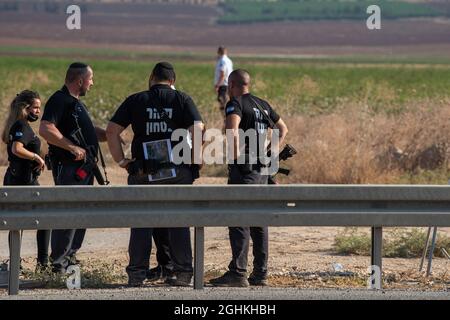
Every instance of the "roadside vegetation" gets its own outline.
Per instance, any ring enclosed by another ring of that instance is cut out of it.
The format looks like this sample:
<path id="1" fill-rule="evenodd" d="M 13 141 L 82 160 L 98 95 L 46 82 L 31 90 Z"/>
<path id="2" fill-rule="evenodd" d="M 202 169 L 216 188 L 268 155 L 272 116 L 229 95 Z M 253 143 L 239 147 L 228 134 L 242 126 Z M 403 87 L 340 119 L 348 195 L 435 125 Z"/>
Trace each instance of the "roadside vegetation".
<path id="1" fill-rule="evenodd" d="M 269 275 L 269 285 L 275 287 L 315 288 L 367 288 L 367 275 L 366 268 L 359 270 L 339 272 L 329 270 L 310 272 L 290 269 L 283 272 L 274 272 Z M 81 266 L 81 289 L 122 289 L 126 287 L 127 277 L 125 270 L 127 259 L 117 259 L 111 262 L 108 258 L 98 259 L 82 259 Z M 440 290 L 446 290 L 450 279 L 448 273 L 440 274 L 435 274 L 429 277 L 425 277 L 421 274 L 412 270 L 397 272 L 383 272 L 384 288 L 389 289 Z M 22 262 L 24 266 L 21 277 L 24 281 L 21 285 L 23 289 L 66 289 L 67 275 L 54 275 L 49 271 L 37 273 L 34 269 L 35 262 L 33 258 L 25 258 Z M 215 268 L 205 270 L 205 284 L 211 279 L 221 275 L 226 270 L 226 266 L 215 266 Z M 161 281 L 157 283 L 146 283 L 145 286 L 166 287 Z"/>
<path id="2" fill-rule="evenodd" d="M 127 282 L 127 278 L 122 261 L 115 260 L 107 263 L 107 262 L 97 259 L 88 259 L 81 262 L 80 266 L 81 274 L 81 288 L 113 288 L 125 285 Z M 28 286 L 37 288 L 58 289 L 66 288 L 66 283 L 69 275 L 52 273 L 50 268 L 42 271 L 33 270 L 34 262 L 28 261 L 31 259 L 26 259 L 25 264 L 26 266 L 22 272 L 22 276 L 28 281 Z"/>
<path id="3" fill-rule="evenodd" d="M 281 183 L 411 183 L 446 184 L 448 180 L 448 147 L 450 108 L 450 63 L 432 64 L 410 62 L 368 61 L 351 63 L 338 60 L 265 59 L 235 58 L 236 67 L 248 69 L 253 77 L 253 92 L 269 101 L 289 124 L 290 132 L 287 141 L 295 146 L 299 154 L 282 165 L 293 170 L 289 177 L 280 176 Z M 148 75 L 155 62 L 163 57 L 149 56 L 132 58 L 128 57 L 101 56 L 101 52 L 79 54 L 81 60 L 89 62 L 94 68 L 94 86 L 84 100 L 97 124 L 105 125 L 114 111 L 125 98 L 132 93 L 146 89 L 148 85 Z M 0 107 L 5 112 L 11 99 L 21 90 L 26 88 L 39 91 L 44 103 L 55 90 L 61 87 L 66 67 L 72 61 L 66 58 L 38 57 L 15 56 L 7 53 L 0 58 Z M 221 120 L 212 86 L 214 60 L 200 56 L 187 57 L 170 56 L 165 58 L 173 61 L 177 71 L 177 88 L 190 94 L 198 106 L 208 127 L 221 127 Z M 201 174 L 207 176 L 224 176 L 227 168 L 223 165 L 205 166 Z M 0 162 L 6 164 L 6 158 L 2 155 Z"/>
<path id="4" fill-rule="evenodd" d="M 411 229 L 399 228 L 386 228 L 387 233 L 383 240 L 383 256 L 389 258 L 417 258 L 421 257 L 426 243 L 426 237 L 427 233 L 425 229 L 421 229 L 415 228 Z M 334 247 L 335 253 L 346 255 L 360 255 L 369 256 L 371 248 L 371 239 L 367 229 L 359 228 L 345 228 L 342 232 L 335 237 Z M 445 257 L 442 251 L 443 248 L 446 252 L 450 252 L 450 237 L 438 232 L 436 246 L 433 255 L 439 257 Z"/>

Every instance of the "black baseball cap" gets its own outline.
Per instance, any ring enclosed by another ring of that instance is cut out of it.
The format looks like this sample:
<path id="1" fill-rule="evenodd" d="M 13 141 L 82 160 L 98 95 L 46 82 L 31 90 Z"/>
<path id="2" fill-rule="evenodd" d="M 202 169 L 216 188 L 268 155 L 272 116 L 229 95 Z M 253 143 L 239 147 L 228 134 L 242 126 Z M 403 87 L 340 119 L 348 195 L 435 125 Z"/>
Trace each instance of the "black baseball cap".
<path id="1" fill-rule="evenodd" d="M 153 77 L 161 81 L 175 81 L 176 77 L 175 71 L 172 65 L 168 62 L 158 62 L 154 67 L 152 71 L 152 73 Z"/>

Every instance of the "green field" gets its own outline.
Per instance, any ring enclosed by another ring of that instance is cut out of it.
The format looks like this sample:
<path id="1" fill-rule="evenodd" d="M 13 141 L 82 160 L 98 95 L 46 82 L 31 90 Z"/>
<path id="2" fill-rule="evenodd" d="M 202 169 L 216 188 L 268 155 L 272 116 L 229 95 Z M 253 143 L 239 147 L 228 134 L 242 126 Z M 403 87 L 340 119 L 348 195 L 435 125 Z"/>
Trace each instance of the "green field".
<path id="1" fill-rule="evenodd" d="M 285 164 L 294 171 L 285 182 L 340 183 L 446 183 L 449 169 L 441 166 L 419 171 L 414 164 L 429 147 L 436 143 L 448 142 L 450 131 L 448 120 L 450 116 L 450 63 L 417 64 L 406 61 L 391 63 L 384 61 L 352 63 L 338 59 L 319 60 L 252 58 L 234 58 L 235 67 L 248 69 L 253 77 L 253 93 L 267 99 L 286 120 L 290 129 L 288 141 L 298 148 L 299 156 Z M 94 70 L 94 86 L 84 99 L 96 123 L 104 126 L 118 105 L 130 94 L 147 89 L 149 72 L 161 56 L 142 56 L 138 59 L 115 53 L 106 57 L 96 52 L 85 52 L 82 60 L 91 64 Z M 66 68 L 72 60 L 65 58 L 22 56 L 7 56 L 5 52 L 0 57 L 0 100 L 3 117 L 10 101 L 22 89 L 33 89 L 40 93 L 44 103 L 54 91 L 62 86 Z M 173 62 L 177 72 L 177 88 L 190 94 L 196 103 L 208 127 L 221 127 L 221 120 L 212 83 L 214 61 L 201 56 L 170 56 L 169 60 Z M 393 146 L 408 151 L 395 168 L 385 162 Z M 203 170 L 203 175 L 213 176 L 226 174 L 226 166 L 209 166 Z"/>
<path id="2" fill-rule="evenodd" d="M 235 59 L 236 66 L 248 69 L 253 76 L 255 93 L 270 100 L 276 107 L 291 115 L 299 114 L 312 115 L 331 113 L 338 107 L 348 104 L 366 104 L 372 112 L 401 112 L 409 102 L 434 99 L 440 100 L 450 98 L 450 65 L 369 64 L 329 63 L 297 60 L 296 62 L 283 63 L 251 62 L 247 59 Z M 95 72 L 95 85 L 85 100 L 97 120 L 104 122 L 110 117 L 114 109 L 131 93 L 146 89 L 149 73 L 156 60 L 145 62 L 104 60 L 92 58 L 88 62 L 92 64 Z M 62 83 L 66 67 L 72 61 L 65 59 L 26 57 L 0 57 L 0 96 L 3 106 L 19 91 L 26 88 L 39 90 L 45 101 Z M 213 61 L 188 61 L 176 58 L 174 63 L 178 74 L 177 88 L 192 95 L 206 119 L 217 119 L 215 96 L 212 89 Z"/>
<path id="3" fill-rule="evenodd" d="M 224 11 L 224 15 L 219 19 L 219 23 L 245 23 L 290 20 L 330 20 L 353 19 L 365 19 L 368 17 L 366 10 L 369 5 L 380 5 L 383 19 L 411 18 L 416 17 L 433 17 L 447 15 L 449 13 L 442 12 L 426 3 L 413 3 L 402 1 L 377 0 L 373 1 L 364 0 L 360 1 L 318 0 L 280 0 L 276 1 L 262 0 L 228 0 L 221 5 Z"/>

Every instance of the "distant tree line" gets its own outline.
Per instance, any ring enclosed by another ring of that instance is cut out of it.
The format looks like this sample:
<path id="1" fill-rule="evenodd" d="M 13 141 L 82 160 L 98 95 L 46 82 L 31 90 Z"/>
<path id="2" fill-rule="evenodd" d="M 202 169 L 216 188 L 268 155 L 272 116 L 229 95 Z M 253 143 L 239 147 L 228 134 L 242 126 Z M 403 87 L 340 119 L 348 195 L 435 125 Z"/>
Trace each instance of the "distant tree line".
<path id="1" fill-rule="evenodd" d="M 56 14 L 61 13 L 65 13 L 66 9 L 68 5 L 73 4 L 73 1 L 65 1 L 63 2 L 54 0 L 38 1 L 4 1 L 0 0 L 0 12 L 26 12 Z M 87 12 L 87 5 L 83 3 L 82 4 L 78 4 L 83 12 Z"/>
<path id="2" fill-rule="evenodd" d="M 19 3 L 15 1 L 10 1 L 12 2 L 4 2 L 0 3 L 0 10 L 1 12 L 6 11 L 18 11 L 19 9 Z"/>
<path id="3" fill-rule="evenodd" d="M 109 3 L 107 4 L 116 3 L 143 3 L 141 4 L 149 3 L 169 3 L 188 4 L 211 5 L 216 5 L 226 0 L 107 0 L 109 1 L 101 0 L 79 0 L 74 3 L 74 1 L 64 0 L 11 0 L 0 0 L 0 12 L 27 12 L 55 14 L 65 12 L 68 5 L 75 4 L 79 5 L 83 12 L 87 12 L 89 2 L 90 3 Z"/>
<path id="4" fill-rule="evenodd" d="M 368 16 L 366 10 L 369 5 L 376 4 L 382 8 L 382 14 L 384 19 L 392 19 L 422 17 L 427 17 L 450 16 L 445 11 L 438 7 L 439 2 L 408 2 L 404 0 L 322 0 L 280 0 L 276 1 L 272 0 L 227 0 L 219 4 L 224 13 L 218 20 L 219 23 L 242 23 L 263 22 L 293 20 L 331 20 L 354 19 L 364 19 Z M 443 3 L 441 7 L 446 7 Z"/>

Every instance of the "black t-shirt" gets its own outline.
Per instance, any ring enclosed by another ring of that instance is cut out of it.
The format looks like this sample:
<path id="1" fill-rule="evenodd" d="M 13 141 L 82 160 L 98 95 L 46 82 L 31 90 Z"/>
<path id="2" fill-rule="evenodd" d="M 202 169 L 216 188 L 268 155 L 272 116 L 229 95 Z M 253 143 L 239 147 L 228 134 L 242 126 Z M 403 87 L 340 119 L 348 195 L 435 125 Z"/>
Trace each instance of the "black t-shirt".
<path id="1" fill-rule="evenodd" d="M 131 125 L 134 135 L 131 149 L 133 158 L 140 159 L 144 159 L 143 143 L 157 140 L 170 139 L 173 131 L 180 128 L 187 129 L 197 121 L 202 121 L 201 117 L 192 99 L 186 94 L 173 89 L 167 85 L 154 85 L 147 91 L 137 93 L 130 96 L 121 104 L 113 116 L 111 121 L 125 128 Z M 163 108 L 173 124 L 169 124 L 161 118 L 157 108 L 158 105 Z M 180 141 L 171 141 L 172 148 Z"/>
<path id="2" fill-rule="evenodd" d="M 7 146 L 8 158 L 9 162 L 19 162 L 25 164 L 33 164 L 34 161 L 17 157 L 17 156 L 12 153 L 12 144 L 15 142 L 19 142 L 23 144 L 25 149 L 36 154 L 40 154 L 41 141 L 34 132 L 30 126 L 27 120 L 17 120 L 12 126 L 9 132 L 9 142 Z"/>
<path id="3" fill-rule="evenodd" d="M 42 120 L 48 121 L 54 124 L 58 130 L 62 133 L 62 135 L 70 140 L 74 143 L 77 143 L 70 135 L 78 128 L 75 120 L 76 118 L 87 145 L 93 145 L 98 152 L 98 140 L 95 129 L 86 107 L 81 101 L 70 95 L 70 94 L 66 86 L 63 86 L 63 88 L 52 95 L 46 104 L 42 118 Z M 49 151 L 53 157 L 55 157 L 62 161 L 71 161 L 75 158 L 70 152 L 66 150 L 53 145 L 49 143 Z"/>
<path id="4" fill-rule="evenodd" d="M 269 121 L 261 113 L 256 103 L 260 105 L 275 124 L 279 121 L 280 117 L 273 109 L 268 102 L 253 95 L 249 94 L 246 94 L 238 98 L 232 98 L 227 104 L 225 110 L 226 116 L 234 114 L 238 115 L 241 119 L 239 126 L 239 129 L 241 129 L 245 132 L 250 129 L 254 129 L 261 135 L 265 135 L 269 126 Z M 248 141 L 246 138 L 246 149 L 248 152 Z M 259 135 L 256 136 L 259 140 Z"/>

